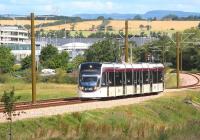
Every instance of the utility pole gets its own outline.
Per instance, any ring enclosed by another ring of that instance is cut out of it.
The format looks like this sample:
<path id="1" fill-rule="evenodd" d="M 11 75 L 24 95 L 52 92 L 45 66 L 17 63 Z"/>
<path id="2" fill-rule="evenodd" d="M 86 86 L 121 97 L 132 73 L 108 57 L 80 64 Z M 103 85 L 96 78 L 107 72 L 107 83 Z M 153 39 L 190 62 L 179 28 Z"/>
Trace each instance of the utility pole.
<path id="1" fill-rule="evenodd" d="M 36 103 L 36 69 L 35 54 L 35 34 L 34 27 L 35 29 L 34 24 L 34 13 L 31 13 L 31 50 L 32 66 L 32 102 L 33 104 Z"/>
<path id="2" fill-rule="evenodd" d="M 177 88 L 179 88 L 179 72 L 180 68 L 179 64 L 180 60 L 179 56 L 180 56 L 179 52 L 180 44 L 180 33 L 178 32 L 176 32 L 176 65 L 177 79 Z"/>
<path id="3" fill-rule="evenodd" d="M 128 60 L 128 20 L 126 20 L 125 23 L 125 61 L 127 64 Z"/>

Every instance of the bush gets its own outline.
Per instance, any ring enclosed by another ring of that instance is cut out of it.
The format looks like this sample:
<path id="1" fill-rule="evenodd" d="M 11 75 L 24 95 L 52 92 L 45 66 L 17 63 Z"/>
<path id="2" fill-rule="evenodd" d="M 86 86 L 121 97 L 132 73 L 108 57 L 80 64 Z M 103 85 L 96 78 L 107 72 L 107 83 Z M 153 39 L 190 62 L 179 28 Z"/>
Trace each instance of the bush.
<path id="1" fill-rule="evenodd" d="M 8 74 L 1 74 L 0 77 L 0 83 L 5 83 L 9 81 L 10 77 Z"/>
<path id="2" fill-rule="evenodd" d="M 45 76 L 41 76 L 40 78 L 40 82 L 44 82 L 55 83 L 62 84 L 66 83 L 71 84 L 76 84 L 77 82 L 77 77 L 68 76 L 65 71 L 61 69 L 57 69 L 56 71 L 56 75 Z"/>
<path id="3" fill-rule="evenodd" d="M 30 83 L 32 82 L 32 76 L 31 69 L 27 69 L 23 71 L 25 72 L 22 73 L 22 76 L 25 82 Z M 38 72 L 36 72 L 36 80 L 39 81 L 40 81 L 40 77 Z"/>
<path id="4" fill-rule="evenodd" d="M 66 83 L 71 84 L 77 84 L 77 77 L 73 77 L 67 76 L 66 79 Z"/>
<path id="5" fill-rule="evenodd" d="M 21 69 L 21 65 L 17 64 L 15 64 L 12 69 L 13 69 L 14 73 L 16 71 L 19 71 Z"/>

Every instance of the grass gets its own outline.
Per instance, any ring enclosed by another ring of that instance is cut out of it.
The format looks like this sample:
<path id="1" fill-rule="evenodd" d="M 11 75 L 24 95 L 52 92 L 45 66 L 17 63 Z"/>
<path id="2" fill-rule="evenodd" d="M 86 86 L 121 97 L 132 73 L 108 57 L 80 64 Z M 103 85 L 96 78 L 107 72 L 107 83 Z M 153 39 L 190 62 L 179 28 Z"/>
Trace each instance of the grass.
<path id="1" fill-rule="evenodd" d="M 172 72 L 174 71 L 174 69 L 168 68 L 165 70 L 165 88 L 175 88 L 177 85 L 176 73 Z"/>
<path id="2" fill-rule="evenodd" d="M 58 98 L 74 97 L 77 96 L 76 91 L 76 85 L 62 84 L 44 83 L 38 83 L 37 86 L 37 100 L 47 99 Z M 14 83 L 0 84 L 0 98 L 5 90 L 11 90 L 14 86 L 16 96 L 21 96 L 20 100 L 18 101 L 31 101 L 32 96 L 31 93 L 31 84 L 23 83 L 19 82 L 21 83 Z"/>
<path id="3" fill-rule="evenodd" d="M 164 96 L 160 98 L 138 104 L 119 107 L 108 109 L 100 109 L 91 111 L 87 111 L 80 113 L 76 112 L 76 113 L 54 116 L 45 118 L 30 119 L 21 121 L 13 122 L 14 136 L 14 140 L 37 139 L 47 139 L 51 140 L 56 139 L 60 140 L 69 139 L 78 139 L 82 140 L 93 139 L 118 140 L 140 139 L 157 140 L 155 139 L 163 140 L 167 139 L 174 140 L 186 140 L 190 139 L 195 140 L 199 139 L 200 135 L 200 112 L 194 107 L 190 104 L 186 104 L 183 100 L 189 96 L 196 101 L 200 102 L 200 100 L 195 100 L 200 98 L 200 91 L 181 91 L 183 92 L 169 93 Z M 9 124 L 0 124 L 0 136 L 3 140 L 6 139 L 7 125 Z"/>
<path id="4" fill-rule="evenodd" d="M 177 84 L 176 73 L 170 73 L 165 76 L 168 78 L 166 78 L 165 82 L 166 86 L 165 84 L 166 88 L 175 88 Z"/>

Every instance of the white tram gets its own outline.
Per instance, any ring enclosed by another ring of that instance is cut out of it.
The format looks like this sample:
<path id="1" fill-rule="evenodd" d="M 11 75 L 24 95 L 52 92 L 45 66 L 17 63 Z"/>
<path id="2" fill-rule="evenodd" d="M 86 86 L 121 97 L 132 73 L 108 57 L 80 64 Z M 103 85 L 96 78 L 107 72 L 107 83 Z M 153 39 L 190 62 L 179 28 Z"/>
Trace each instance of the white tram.
<path id="1" fill-rule="evenodd" d="M 139 94 L 158 93 L 163 91 L 164 89 L 164 71 L 163 73 L 164 68 L 163 64 L 146 63 L 130 64 L 124 63 L 126 64 L 110 63 L 101 63 L 87 62 L 89 63 L 84 63 L 79 66 L 79 72 L 78 87 L 79 97 L 82 98 L 103 98 L 110 97 L 125 96 L 130 95 Z"/>

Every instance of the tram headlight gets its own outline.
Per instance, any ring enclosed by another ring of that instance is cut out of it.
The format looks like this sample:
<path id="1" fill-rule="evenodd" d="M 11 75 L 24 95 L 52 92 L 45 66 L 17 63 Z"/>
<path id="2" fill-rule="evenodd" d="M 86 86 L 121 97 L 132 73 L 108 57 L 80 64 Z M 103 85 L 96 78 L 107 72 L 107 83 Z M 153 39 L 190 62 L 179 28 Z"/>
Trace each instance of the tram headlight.
<path id="1" fill-rule="evenodd" d="M 95 85 L 94 90 L 97 90 L 97 87 Z"/>
<path id="2" fill-rule="evenodd" d="M 80 90 L 84 90 L 84 87 L 80 86 L 79 88 Z"/>

